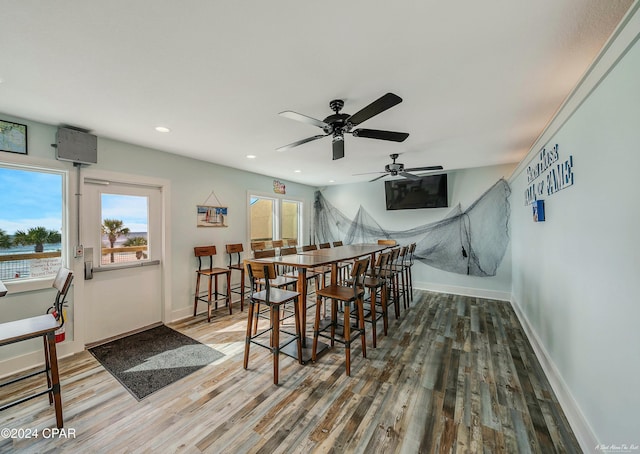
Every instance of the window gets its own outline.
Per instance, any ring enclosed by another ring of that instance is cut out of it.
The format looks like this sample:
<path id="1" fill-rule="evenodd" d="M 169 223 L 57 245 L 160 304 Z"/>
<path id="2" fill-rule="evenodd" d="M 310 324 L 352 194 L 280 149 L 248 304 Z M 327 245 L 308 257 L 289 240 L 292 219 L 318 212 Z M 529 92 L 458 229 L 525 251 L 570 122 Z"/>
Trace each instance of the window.
<path id="1" fill-rule="evenodd" d="M 0 233 L 0 280 L 7 281 L 50 277 L 55 275 L 63 262 L 63 187 L 65 182 L 64 173 L 29 167 L 15 167 L 4 165 L 0 167 Z"/>
<path id="2" fill-rule="evenodd" d="M 250 201 L 250 229 L 250 241 L 268 241 L 276 238 L 274 236 L 274 227 L 276 199 L 251 196 Z"/>
<path id="3" fill-rule="evenodd" d="M 101 193 L 101 265 L 119 264 L 149 259 L 148 248 L 149 202 L 148 197 L 141 196 Z"/>
<path id="4" fill-rule="evenodd" d="M 299 237 L 299 233 L 301 229 L 300 223 L 301 221 L 301 202 L 282 200 L 281 232 L 281 239 L 292 239 L 297 241 Z"/>
<path id="5" fill-rule="evenodd" d="M 255 195 L 249 195 L 250 241 L 270 241 L 276 239 L 281 239 L 286 240 L 290 239 L 298 241 L 301 236 L 302 228 L 302 202 Z"/>

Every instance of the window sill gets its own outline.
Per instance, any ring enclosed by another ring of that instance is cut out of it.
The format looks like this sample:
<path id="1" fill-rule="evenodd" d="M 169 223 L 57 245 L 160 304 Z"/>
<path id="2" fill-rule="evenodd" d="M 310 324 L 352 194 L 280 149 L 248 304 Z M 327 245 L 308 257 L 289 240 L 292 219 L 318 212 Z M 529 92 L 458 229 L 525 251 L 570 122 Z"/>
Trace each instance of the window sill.
<path id="1" fill-rule="evenodd" d="M 50 288 L 52 287 L 55 276 L 52 276 L 47 278 L 33 279 L 29 279 L 22 281 L 2 281 L 7 289 L 7 293 L 6 296 L 11 296 L 12 294 L 16 294 L 25 292 L 34 291 Z"/>

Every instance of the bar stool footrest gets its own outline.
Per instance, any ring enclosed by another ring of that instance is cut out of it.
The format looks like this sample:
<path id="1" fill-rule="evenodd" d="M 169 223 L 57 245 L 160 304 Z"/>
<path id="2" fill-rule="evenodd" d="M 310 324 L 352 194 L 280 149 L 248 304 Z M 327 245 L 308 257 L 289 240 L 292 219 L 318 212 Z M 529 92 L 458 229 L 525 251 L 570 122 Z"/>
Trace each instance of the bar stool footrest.
<path id="1" fill-rule="evenodd" d="M 53 386 L 46 389 L 38 392 L 34 394 L 12 401 L 0 406 L 0 411 L 2 411 L 30 400 L 44 395 L 49 394 L 55 390 Z M 23 377 L 26 378 L 28 377 Z"/>

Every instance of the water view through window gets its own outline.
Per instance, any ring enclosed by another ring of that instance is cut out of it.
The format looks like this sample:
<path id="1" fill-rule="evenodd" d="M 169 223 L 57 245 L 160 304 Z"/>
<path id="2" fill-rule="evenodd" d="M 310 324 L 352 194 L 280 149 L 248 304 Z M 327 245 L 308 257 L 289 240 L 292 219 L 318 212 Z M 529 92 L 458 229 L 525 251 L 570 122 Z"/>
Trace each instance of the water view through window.
<path id="1" fill-rule="evenodd" d="M 63 174 L 41 170 L 0 166 L 0 230 L 0 280 L 4 281 L 54 276 L 62 263 L 62 221 L 63 217 L 62 204 Z"/>
<path id="2" fill-rule="evenodd" d="M 138 196 L 102 193 L 101 198 L 101 265 L 135 262 L 149 259 L 148 249 L 149 201 L 147 196 Z"/>

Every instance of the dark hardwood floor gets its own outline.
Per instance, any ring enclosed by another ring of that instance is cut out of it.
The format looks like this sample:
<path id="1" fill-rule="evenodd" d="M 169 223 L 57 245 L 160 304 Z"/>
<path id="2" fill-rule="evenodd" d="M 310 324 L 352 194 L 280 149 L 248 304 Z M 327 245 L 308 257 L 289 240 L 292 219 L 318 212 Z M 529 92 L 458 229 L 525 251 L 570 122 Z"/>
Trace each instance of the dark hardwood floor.
<path id="1" fill-rule="evenodd" d="M 237 310 L 231 317 L 221 308 L 209 324 L 205 314 L 170 326 L 225 353 L 225 357 L 138 402 L 86 351 L 60 361 L 65 429 L 76 434 L 72 437 L 43 438 L 42 429 L 55 427 L 55 415 L 44 396 L 0 413 L 0 428 L 39 429 L 38 439 L 0 439 L 0 452 L 40 453 L 51 452 L 201 452 L 222 453 L 395 452 L 418 453 L 480 452 L 515 453 L 582 452 L 509 302 L 417 291 L 411 307 L 396 321 L 391 314 L 388 337 L 383 335 L 381 321 L 378 325 L 378 347 L 373 349 L 367 332 L 367 359 L 362 358 L 359 341 L 353 344 L 351 378 L 344 375 L 344 350 L 339 344 L 313 364 L 301 366 L 288 357 L 281 357 L 280 386 L 272 385 L 272 363 L 267 350 L 253 346 L 248 371 L 242 368 L 246 314 Z M 44 381 L 42 376 L 0 389 L 0 401 L 26 393 L 29 386 Z"/>

